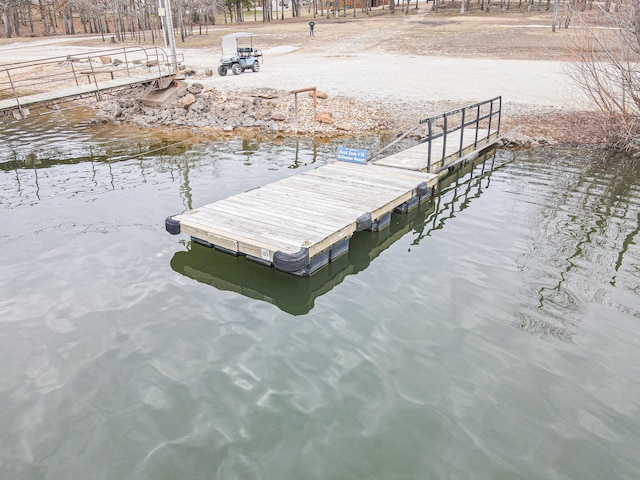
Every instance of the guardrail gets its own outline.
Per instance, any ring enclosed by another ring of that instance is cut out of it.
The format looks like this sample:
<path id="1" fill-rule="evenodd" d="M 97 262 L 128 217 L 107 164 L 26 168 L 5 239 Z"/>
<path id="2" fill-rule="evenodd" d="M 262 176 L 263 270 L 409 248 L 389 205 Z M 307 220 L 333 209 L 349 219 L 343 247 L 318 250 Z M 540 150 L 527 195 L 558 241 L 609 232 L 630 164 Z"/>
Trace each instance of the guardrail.
<path id="1" fill-rule="evenodd" d="M 97 90 L 99 80 L 107 79 L 102 75 L 109 75 L 110 79 L 133 76 L 142 73 L 149 77 L 150 73 L 159 79 L 177 73 L 172 71 L 172 59 L 162 48 L 135 46 L 100 50 L 85 54 L 60 56 L 31 61 L 0 65 L 0 100 L 14 98 L 20 109 L 20 96 L 41 93 L 87 83 L 95 84 Z"/>
<path id="2" fill-rule="evenodd" d="M 455 139 L 459 141 L 458 158 L 462 157 L 465 147 L 469 146 L 465 141 L 464 129 L 471 128 L 475 130 L 473 149 L 477 149 L 479 144 L 484 140 L 489 141 L 491 136 L 499 133 L 501 120 L 502 96 L 494 98 L 431 117 L 423 119 L 392 142 L 388 144 L 367 159 L 367 163 L 394 145 L 403 140 L 412 134 L 416 134 L 418 130 L 426 125 L 426 134 L 420 138 L 420 143 L 428 142 L 427 155 L 427 172 L 431 172 L 431 167 L 440 164 L 440 168 L 444 168 L 446 158 L 450 158 L 451 153 L 447 154 L 448 138 L 455 132 L 460 132 Z M 436 156 L 438 152 L 433 152 L 432 145 L 434 139 L 443 138 L 440 157 Z"/>
<path id="3" fill-rule="evenodd" d="M 439 161 L 441 167 L 444 167 L 444 161 L 446 157 L 447 140 L 447 136 L 452 133 L 457 131 L 461 131 L 468 127 L 473 127 L 475 131 L 474 150 L 478 145 L 478 140 L 485 138 L 488 142 L 493 132 L 499 132 L 501 119 L 501 114 L 502 98 L 499 96 L 489 100 L 474 104 L 433 117 L 421 120 L 419 124 L 427 124 L 428 133 L 427 138 L 420 143 L 429 142 L 428 148 L 427 171 L 431 171 L 432 159 L 432 153 L 431 142 L 437 138 L 444 137 L 442 149 L 442 154 Z M 439 120 L 443 121 L 442 132 L 433 134 L 434 123 Z M 462 156 L 464 135 L 460 133 L 460 147 L 458 151 L 460 157 Z M 486 129 L 486 134 L 479 138 L 479 134 L 481 126 L 483 130 Z M 495 130 L 492 131 L 492 124 L 496 115 L 497 126 L 494 123 Z M 488 108 L 488 112 L 483 111 L 483 107 Z M 468 116 L 472 117 L 469 121 Z"/>

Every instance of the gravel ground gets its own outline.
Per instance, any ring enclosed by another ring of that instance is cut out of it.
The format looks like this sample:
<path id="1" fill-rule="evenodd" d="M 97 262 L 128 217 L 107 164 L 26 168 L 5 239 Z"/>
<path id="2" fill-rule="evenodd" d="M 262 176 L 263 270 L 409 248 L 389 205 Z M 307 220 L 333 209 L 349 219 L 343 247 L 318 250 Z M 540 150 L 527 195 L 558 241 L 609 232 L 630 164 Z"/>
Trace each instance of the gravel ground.
<path id="1" fill-rule="evenodd" d="M 419 119 L 465 105 L 502 95 L 505 116 L 522 114 L 528 112 L 542 114 L 577 110 L 579 103 L 570 90 L 562 85 L 568 85 L 563 62 L 520 60 L 420 57 L 393 55 L 383 52 L 372 54 L 353 54 L 346 56 L 307 54 L 298 49 L 284 54 L 265 53 L 265 61 L 259 73 L 246 72 L 238 76 L 229 75 L 225 77 L 196 75 L 192 80 L 227 94 L 244 94 L 265 86 L 288 91 L 314 86 L 328 94 L 329 98 L 346 97 L 385 111 L 388 122 L 397 125 L 413 124 Z M 212 55 L 197 51 L 185 51 L 185 65 L 199 73 L 212 68 Z M 357 118 L 365 113 L 352 112 L 345 116 Z"/>

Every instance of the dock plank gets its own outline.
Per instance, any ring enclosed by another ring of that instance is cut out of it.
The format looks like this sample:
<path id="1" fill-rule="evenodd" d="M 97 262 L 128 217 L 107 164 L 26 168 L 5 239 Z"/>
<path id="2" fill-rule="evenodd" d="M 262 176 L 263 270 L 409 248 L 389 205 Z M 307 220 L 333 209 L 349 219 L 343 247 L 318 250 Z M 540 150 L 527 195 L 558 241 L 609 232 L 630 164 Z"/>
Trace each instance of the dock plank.
<path id="1" fill-rule="evenodd" d="M 412 197 L 418 185 L 424 182 L 433 184 L 438 180 L 436 175 L 419 172 L 405 171 L 384 166 L 362 165 L 351 165 L 335 162 L 218 201 L 173 217 L 181 223 L 181 231 L 195 236 L 233 251 L 271 259 L 277 250 L 293 254 L 305 246 L 312 256 L 327 249 L 337 242 L 349 237 L 357 230 L 357 218 L 369 213 L 374 220 Z"/>
<path id="2" fill-rule="evenodd" d="M 296 208 L 289 203 L 280 202 L 277 198 L 271 198 L 267 204 L 259 197 L 250 198 L 244 196 L 234 199 L 232 206 L 254 211 L 266 216 L 268 215 L 281 222 L 286 221 L 294 221 L 298 225 L 304 226 L 307 228 L 315 228 L 319 225 L 326 226 L 338 225 L 350 220 L 353 216 L 344 214 L 339 216 L 332 213 L 329 209 L 322 211 L 320 209 Z M 216 205 L 222 206 L 227 203 L 216 202 Z"/>

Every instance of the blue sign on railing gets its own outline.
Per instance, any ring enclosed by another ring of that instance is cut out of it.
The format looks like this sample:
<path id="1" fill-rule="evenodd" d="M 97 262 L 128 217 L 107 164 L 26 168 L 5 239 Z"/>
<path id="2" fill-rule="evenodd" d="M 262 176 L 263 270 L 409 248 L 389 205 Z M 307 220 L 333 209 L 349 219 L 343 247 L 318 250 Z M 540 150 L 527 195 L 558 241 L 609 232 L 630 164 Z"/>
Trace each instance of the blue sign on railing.
<path id="1" fill-rule="evenodd" d="M 358 149 L 339 146 L 337 153 L 337 160 L 355 163 L 366 164 L 367 154 L 367 150 L 362 149 Z"/>

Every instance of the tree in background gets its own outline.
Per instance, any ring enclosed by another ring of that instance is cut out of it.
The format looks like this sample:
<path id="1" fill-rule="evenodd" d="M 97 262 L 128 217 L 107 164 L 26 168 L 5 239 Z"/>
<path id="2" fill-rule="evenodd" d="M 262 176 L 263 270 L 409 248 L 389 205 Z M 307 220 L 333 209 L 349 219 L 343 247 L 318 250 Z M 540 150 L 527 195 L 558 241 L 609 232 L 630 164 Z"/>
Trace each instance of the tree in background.
<path id="1" fill-rule="evenodd" d="M 614 8 L 598 7 L 607 28 L 600 28 L 587 21 L 587 17 L 578 12 L 573 12 L 577 27 L 574 31 L 573 48 L 576 58 L 570 71 L 572 77 L 586 95 L 591 104 L 595 106 L 602 116 L 603 135 L 608 145 L 618 150 L 629 151 L 633 149 L 640 149 L 640 62 L 640 0 L 619 0 Z"/>

